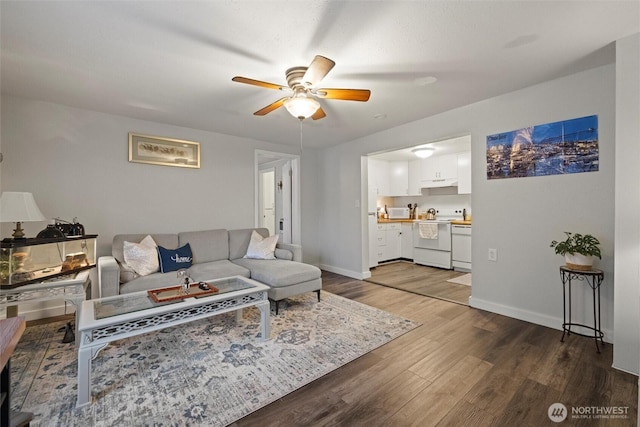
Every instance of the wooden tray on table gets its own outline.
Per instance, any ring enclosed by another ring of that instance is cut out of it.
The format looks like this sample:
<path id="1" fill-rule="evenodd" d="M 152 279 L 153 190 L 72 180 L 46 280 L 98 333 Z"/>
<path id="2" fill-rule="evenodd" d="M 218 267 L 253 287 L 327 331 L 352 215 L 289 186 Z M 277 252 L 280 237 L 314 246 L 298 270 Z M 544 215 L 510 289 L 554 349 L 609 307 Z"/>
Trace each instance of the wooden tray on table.
<path id="1" fill-rule="evenodd" d="M 204 290 L 199 287 L 200 282 L 194 282 L 189 285 L 189 294 L 180 294 L 182 287 L 179 285 L 170 287 L 154 289 L 147 291 L 152 300 L 158 303 L 163 302 L 180 300 L 195 297 L 200 297 L 216 293 L 220 290 L 208 283 L 209 289 Z"/>

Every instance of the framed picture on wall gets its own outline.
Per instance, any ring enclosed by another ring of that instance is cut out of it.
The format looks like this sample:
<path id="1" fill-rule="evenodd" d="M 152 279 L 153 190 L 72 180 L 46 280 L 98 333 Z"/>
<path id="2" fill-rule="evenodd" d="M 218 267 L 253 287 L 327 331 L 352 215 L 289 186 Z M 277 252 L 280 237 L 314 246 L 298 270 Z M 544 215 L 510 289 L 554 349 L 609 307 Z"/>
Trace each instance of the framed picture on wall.
<path id="1" fill-rule="evenodd" d="M 595 172 L 599 171 L 598 120 L 597 115 L 583 117 L 528 127 L 520 129 L 487 136 L 487 179 L 495 179 L 512 178 Z"/>
<path id="2" fill-rule="evenodd" d="M 146 135 L 133 133 L 129 133 L 129 161 L 139 163 L 190 168 L 200 168 L 200 143 L 197 142 Z"/>

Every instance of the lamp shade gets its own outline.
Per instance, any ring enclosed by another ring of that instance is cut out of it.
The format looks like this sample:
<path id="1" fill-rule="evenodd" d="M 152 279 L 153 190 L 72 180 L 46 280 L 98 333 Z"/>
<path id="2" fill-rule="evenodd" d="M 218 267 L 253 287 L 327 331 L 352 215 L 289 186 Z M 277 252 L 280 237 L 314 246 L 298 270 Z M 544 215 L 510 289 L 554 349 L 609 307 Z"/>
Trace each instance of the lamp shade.
<path id="1" fill-rule="evenodd" d="M 38 207 L 32 194 L 27 192 L 3 192 L 0 198 L 0 222 L 22 222 L 45 221 L 46 219 Z"/>
<path id="2" fill-rule="evenodd" d="M 299 119 L 304 119 L 309 117 L 313 115 L 320 107 L 320 103 L 313 98 L 304 96 L 297 97 L 295 96 L 284 101 L 284 105 L 288 112 L 293 116 Z"/>

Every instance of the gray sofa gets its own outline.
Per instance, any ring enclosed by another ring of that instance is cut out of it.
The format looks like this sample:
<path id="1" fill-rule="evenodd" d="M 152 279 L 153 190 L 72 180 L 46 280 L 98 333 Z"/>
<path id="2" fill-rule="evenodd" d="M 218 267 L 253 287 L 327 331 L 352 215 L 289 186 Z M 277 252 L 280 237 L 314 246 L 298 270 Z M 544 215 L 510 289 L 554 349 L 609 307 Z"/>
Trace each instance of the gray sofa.
<path id="1" fill-rule="evenodd" d="M 243 258 L 247 251 L 252 231 L 255 230 L 265 238 L 270 234 L 265 228 L 230 230 L 222 229 L 186 232 L 175 234 L 150 234 L 158 246 L 170 249 L 175 249 L 189 243 L 192 251 L 193 263 L 188 270 L 192 279 L 196 281 L 210 280 L 232 276 L 242 276 L 251 278 L 269 286 L 268 297 L 275 302 L 277 315 L 278 302 L 289 297 L 307 292 L 316 291 L 320 300 L 320 291 L 322 287 L 321 272 L 317 267 L 302 263 L 302 251 L 299 245 L 277 243 L 275 253 L 276 259 L 272 260 Z M 97 264 L 100 296 L 104 297 L 175 285 L 177 284 L 177 276 L 175 271 L 164 273 L 158 272 L 143 276 L 139 276 L 124 263 L 123 245 L 125 241 L 138 243 L 148 234 L 123 234 L 113 236 L 112 256 L 99 257 Z"/>

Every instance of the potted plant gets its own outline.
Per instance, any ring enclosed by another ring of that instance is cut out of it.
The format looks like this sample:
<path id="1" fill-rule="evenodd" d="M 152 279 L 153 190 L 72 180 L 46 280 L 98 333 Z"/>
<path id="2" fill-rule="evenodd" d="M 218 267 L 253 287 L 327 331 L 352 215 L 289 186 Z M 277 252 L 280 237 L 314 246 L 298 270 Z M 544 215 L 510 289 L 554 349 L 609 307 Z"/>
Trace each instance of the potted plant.
<path id="1" fill-rule="evenodd" d="M 559 242 L 555 240 L 551 242 L 550 247 L 556 248 L 554 253 L 565 256 L 565 260 L 567 267 L 576 270 L 591 270 L 595 256 L 601 260 L 601 254 L 599 246 L 599 240 L 593 236 L 588 234 L 583 235 L 578 233 L 565 232 L 566 240 Z"/>

